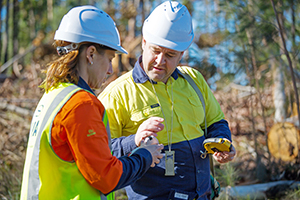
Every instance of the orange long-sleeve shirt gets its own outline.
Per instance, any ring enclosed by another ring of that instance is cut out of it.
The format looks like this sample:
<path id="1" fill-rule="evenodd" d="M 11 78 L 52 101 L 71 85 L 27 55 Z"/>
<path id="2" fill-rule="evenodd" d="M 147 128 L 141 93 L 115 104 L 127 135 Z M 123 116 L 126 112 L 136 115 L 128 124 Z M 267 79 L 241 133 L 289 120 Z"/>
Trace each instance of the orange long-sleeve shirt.
<path id="1" fill-rule="evenodd" d="M 80 171 L 88 182 L 95 188 L 105 194 L 113 190 L 118 183 L 122 174 L 122 162 L 112 155 L 111 154 L 108 144 L 108 138 L 105 126 L 102 120 L 104 112 L 104 107 L 95 95 L 82 90 L 74 94 L 62 108 L 55 118 L 53 124 L 51 135 L 51 143 L 56 154 L 62 159 L 66 161 L 75 161 Z"/>

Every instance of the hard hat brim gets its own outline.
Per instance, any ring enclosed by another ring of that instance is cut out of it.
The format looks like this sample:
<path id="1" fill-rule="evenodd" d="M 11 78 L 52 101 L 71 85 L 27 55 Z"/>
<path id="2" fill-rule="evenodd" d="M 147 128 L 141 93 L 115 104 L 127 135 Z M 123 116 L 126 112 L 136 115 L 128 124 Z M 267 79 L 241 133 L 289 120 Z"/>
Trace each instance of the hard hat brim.
<path id="1" fill-rule="evenodd" d="M 177 42 L 179 41 L 173 42 L 172 41 L 159 37 L 155 36 L 157 35 L 152 34 L 148 31 L 144 29 L 143 30 L 143 36 L 146 41 L 153 44 L 166 48 L 177 51 L 182 52 L 188 49 L 190 45 L 191 45 L 194 38 L 194 36 L 192 36 L 190 41 L 184 42 Z"/>
<path id="2" fill-rule="evenodd" d="M 61 40 L 70 42 L 75 43 L 89 42 L 96 43 L 109 47 L 117 51 L 115 52 L 119 54 L 125 53 L 123 54 L 128 54 L 128 53 L 123 47 L 119 45 L 113 44 L 104 40 L 99 39 L 101 38 L 96 38 L 85 35 L 72 33 L 68 33 L 57 30 L 55 33 L 54 40 Z"/>

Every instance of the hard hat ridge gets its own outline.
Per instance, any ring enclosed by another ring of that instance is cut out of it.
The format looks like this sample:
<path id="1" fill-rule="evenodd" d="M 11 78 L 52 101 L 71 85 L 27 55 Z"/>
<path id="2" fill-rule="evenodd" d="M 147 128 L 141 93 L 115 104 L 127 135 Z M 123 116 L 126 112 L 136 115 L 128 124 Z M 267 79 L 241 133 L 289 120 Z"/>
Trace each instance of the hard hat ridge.
<path id="1" fill-rule="evenodd" d="M 80 6 L 72 8 L 62 19 L 58 29 L 57 30 L 54 37 L 55 40 L 60 40 L 67 41 L 73 43 L 89 42 L 96 43 L 115 49 L 119 53 L 127 53 L 125 49 L 121 45 L 119 33 L 115 24 L 115 23 L 109 15 L 103 11 L 93 6 L 88 5 L 84 6 Z"/>
<path id="2" fill-rule="evenodd" d="M 175 1 L 166 1 L 155 8 L 145 21 L 143 25 L 143 36 L 146 41 L 163 47 L 179 51 L 185 51 L 191 44 L 193 40 L 194 36 L 192 24 L 192 19 L 188 10 L 185 6 Z"/>
<path id="3" fill-rule="evenodd" d="M 187 10 L 185 9 L 180 9 L 184 6 L 183 5 L 177 2 L 173 2 L 173 4 L 170 0 L 168 3 L 167 1 L 165 5 L 164 3 L 164 12 L 167 18 L 172 22 L 174 22 L 180 19 L 184 14 Z M 170 5 L 167 4 L 170 3 Z"/>

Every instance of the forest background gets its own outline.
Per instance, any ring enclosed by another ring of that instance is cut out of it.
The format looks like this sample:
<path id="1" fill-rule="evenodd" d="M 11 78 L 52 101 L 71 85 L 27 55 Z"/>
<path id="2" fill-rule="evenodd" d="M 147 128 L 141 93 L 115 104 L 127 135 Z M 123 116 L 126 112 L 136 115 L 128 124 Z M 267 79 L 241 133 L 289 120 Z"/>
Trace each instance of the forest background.
<path id="1" fill-rule="evenodd" d="M 299 181 L 300 168 L 299 143 L 299 104 L 300 70 L 299 60 L 300 26 L 300 7 L 299 0 L 189 0 L 178 0 L 188 8 L 193 18 L 195 37 L 193 44 L 185 53 L 181 63 L 195 68 L 203 74 L 220 104 L 232 131 L 233 143 L 238 153 L 234 161 L 225 165 L 215 163 L 216 175 L 223 188 L 286 180 Z M 111 81 L 132 69 L 137 58 L 141 53 L 141 32 L 143 21 L 153 9 L 164 1 L 142 0 L 76 0 L 0 0 L 0 140 L 0 199 L 19 199 L 21 180 L 31 119 L 34 110 L 43 92 L 39 87 L 44 77 L 41 71 L 49 61 L 57 56 L 53 45 L 53 37 L 61 19 L 71 7 L 86 4 L 94 5 L 108 13 L 115 21 L 119 29 L 123 47 L 128 51 L 129 55 L 118 55 L 113 61 L 114 72 L 108 79 L 105 86 Z M 291 188 L 289 183 L 288 187 L 277 187 L 264 192 L 267 199 L 300 199 L 299 188 Z M 126 195 L 119 193 L 116 199 L 126 199 Z M 234 199 L 229 193 L 225 199 Z M 103 88 L 94 92 L 99 94 Z M 245 199 L 254 199 L 248 195 Z"/>

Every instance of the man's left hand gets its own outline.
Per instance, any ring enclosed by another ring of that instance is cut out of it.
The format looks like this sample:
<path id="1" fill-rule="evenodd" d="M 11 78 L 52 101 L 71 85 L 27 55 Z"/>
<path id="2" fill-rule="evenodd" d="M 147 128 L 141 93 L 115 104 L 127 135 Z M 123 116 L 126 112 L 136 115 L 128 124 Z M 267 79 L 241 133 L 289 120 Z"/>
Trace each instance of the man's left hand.
<path id="1" fill-rule="evenodd" d="M 236 151 L 233 145 L 232 144 L 231 151 L 229 152 L 215 152 L 213 155 L 214 159 L 220 163 L 226 163 L 233 160 L 236 154 Z"/>

